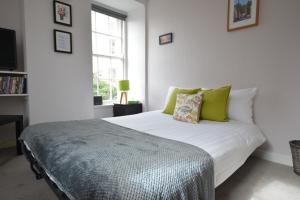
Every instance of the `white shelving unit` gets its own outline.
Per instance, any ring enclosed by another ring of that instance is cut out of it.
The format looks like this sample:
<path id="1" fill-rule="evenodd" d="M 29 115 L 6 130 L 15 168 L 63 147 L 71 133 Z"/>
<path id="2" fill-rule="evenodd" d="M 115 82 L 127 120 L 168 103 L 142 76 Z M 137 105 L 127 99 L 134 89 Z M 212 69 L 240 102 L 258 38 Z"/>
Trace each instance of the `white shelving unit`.
<path id="1" fill-rule="evenodd" d="M 26 72 L 12 71 L 0 71 L 0 74 L 5 74 L 18 75 L 28 75 L 28 73 Z"/>
<path id="2" fill-rule="evenodd" d="M 0 97 L 26 97 L 30 95 L 27 94 L 0 94 Z"/>
<path id="3" fill-rule="evenodd" d="M 28 74 L 27 72 L 13 71 L 0 71 L 0 76 L 2 75 L 6 75 L 10 76 L 8 75 L 15 76 L 13 75 L 20 76 L 24 76 L 27 80 L 28 78 Z M 30 96 L 26 93 L 22 94 L 0 94 L 0 97 L 25 97 Z M 26 90 L 27 92 L 27 87 Z"/>

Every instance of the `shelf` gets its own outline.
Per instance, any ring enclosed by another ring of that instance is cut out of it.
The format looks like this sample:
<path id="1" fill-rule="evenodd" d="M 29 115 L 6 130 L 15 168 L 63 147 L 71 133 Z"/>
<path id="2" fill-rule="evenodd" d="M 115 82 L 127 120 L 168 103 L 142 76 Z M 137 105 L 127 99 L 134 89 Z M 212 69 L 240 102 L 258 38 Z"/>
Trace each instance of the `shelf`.
<path id="1" fill-rule="evenodd" d="M 26 97 L 30 95 L 27 94 L 0 94 L 0 97 Z"/>
<path id="2" fill-rule="evenodd" d="M 28 75 L 28 73 L 27 72 L 13 71 L 0 71 L 0 74 L 4 74 L 19 75 Z"/>

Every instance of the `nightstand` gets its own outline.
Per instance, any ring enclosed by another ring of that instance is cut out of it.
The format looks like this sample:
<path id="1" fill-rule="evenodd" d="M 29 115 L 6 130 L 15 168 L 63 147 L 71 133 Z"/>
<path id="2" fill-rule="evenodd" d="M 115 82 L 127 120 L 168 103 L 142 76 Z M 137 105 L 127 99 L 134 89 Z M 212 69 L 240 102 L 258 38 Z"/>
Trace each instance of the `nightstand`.
<path id="1" fill-rule="evenodd" d="M 119 116 L 123 116 L 137 114 L 142 112 L 142 104 L 114 104 L 113 109 L 114 117 Z"/>

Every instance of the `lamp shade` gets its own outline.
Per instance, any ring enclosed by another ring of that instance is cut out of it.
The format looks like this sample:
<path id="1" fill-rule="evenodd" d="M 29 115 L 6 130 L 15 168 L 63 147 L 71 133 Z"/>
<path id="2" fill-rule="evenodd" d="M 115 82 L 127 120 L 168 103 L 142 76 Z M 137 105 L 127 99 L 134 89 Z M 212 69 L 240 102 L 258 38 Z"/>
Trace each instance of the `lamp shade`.
<path id="1" fill-rule="evenodd" d="M 129 86 L 129 80 L 123 80 L 119 81 L 119 90 L 122 91 L 129 91 L 130 87 Z"/>

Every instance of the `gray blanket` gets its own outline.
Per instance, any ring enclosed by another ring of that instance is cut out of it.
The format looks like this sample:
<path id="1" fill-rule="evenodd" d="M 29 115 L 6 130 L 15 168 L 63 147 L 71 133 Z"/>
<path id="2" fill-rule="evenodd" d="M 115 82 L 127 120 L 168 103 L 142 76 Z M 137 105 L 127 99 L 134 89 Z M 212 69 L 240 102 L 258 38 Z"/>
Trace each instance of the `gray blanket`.
<path id="1" fill-rule="evenodd" d="M 21 138 L 32 152 L 37 161 L 50 177 L 59 187 L 63 191 L 67 194 L 70 199 L 87 200 L 102 199 L 121 200 L 150 200 L 159 199 L 214 200 L 214 184 L 213 161 L 210 155 L 201 149 L 187 144 L 154 136 L 123 127 L 101 120 L 87 120 L 85 121 L 77 121 L 48 123 L 36 125 L 29 127 L 22 133 Z"/>

